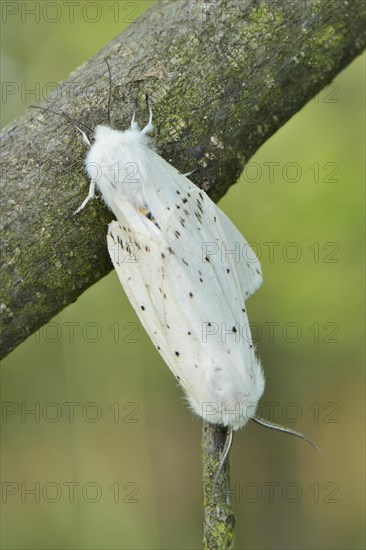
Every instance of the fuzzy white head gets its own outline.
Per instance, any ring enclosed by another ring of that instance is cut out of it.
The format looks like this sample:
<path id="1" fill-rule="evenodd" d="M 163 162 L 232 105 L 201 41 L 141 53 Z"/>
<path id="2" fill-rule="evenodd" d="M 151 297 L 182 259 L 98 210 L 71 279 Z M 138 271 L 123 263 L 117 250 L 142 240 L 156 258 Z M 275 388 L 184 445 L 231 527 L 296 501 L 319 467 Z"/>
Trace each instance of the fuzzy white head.
<path id="1" fill-rule="evenodd" d="M 147 135 L 136 128 L 132 128 L 122 132 L 103 125 L 98 125 L 95 130 L 94 137 L 94 142 L 87 155 L 85 162 L 86 169 L 90 178 L 97 185 L 107 206 L 114 212 L 117 193 L 119 200 L 127 200 L 138 209 L 144 208 L 145 204 L 140 177 L 136 177 L 140 160 L 146 153 L 150 139 Z"/>
<path id="2" fill-rule="evenodd" d="M 94 140 L 92 145 L 83 133 L 84 141 L 91 146 L 85 160 L 86 169 L 91 181 L 88 196 L 75 213 L 81 211 L 94 196 L 96 186 L 100 190 L 103 200 L 111 210 L 115 211 L 117 198 L 128 201 L 139 209 L 144 208 L 144 200 L 142 188 L 142 179 L 146 180 L 147 174 L 140 173 L 140 160 L 151 147 L 151 141 L 147 134 L 152 128 L 151 117 L 148 125 L 141 131 L 133 117 L 130 129 L 123 132 L 104 125 L 97 125 L 94 131 Z"/>

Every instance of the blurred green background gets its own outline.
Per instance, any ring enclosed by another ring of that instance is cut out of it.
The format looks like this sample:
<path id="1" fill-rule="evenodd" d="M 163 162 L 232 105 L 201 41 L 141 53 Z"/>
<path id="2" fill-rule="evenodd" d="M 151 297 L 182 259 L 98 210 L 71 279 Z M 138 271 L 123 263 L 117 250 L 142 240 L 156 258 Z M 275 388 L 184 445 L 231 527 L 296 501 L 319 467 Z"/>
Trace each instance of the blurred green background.
<path id="1" fill-rule="evenodd" d="M 364 333 L 363 229 L 364 225 L 364 55 L 354 62 L 264 145 L 220 205 L 260 254 L 265 279 L 262 287 L 247 304 L 266 378 L 266 388 L 259 413 L 300 430 L 315 440 L 322 450 L 320 456 L 301 441 L 250 424 L 236 436 L 231 455 L 233 497 L 235 502 L 238 549 L 364 549 Z M 177 383 L 146 336 L 113 272 L 14 351 L 2 364 L 2 549 L 163 549 L 200 548 L 202 535 L 200 439 L 201 423 L 187 409 Z M 151 2 L 105 2 L 88 2 L 90 11 L 82 18 L 80 2 L 72 24 L 61 1 L 62 17 L 55 23 L 12 15 L 2 21 L 2 55 L 3 81 L 16 84 L 11 95 L 2 96 L 2 124 L 11 120 L 36 98 L 26 90 L 43 91 L 48 83 L 62 80 L 150 6 Z M 96 14 L 90 4 L 100 7 L 102 18 L 91 23 Z M 115 23 L 116 5 L 120 11 Z"/>

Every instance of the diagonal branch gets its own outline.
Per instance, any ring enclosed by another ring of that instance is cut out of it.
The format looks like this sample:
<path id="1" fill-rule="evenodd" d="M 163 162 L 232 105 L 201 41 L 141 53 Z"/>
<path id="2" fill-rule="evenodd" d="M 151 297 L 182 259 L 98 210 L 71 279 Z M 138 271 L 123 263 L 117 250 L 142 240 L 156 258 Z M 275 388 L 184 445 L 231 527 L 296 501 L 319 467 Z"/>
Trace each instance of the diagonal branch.
<path id="1" fill-rule="evenodd" d="M 147 118 L 144 94 L 148 93 L 153 103 L 157 142 L 162 155 L 183 172 L 195 170 L 192 179 L 217 201 L 237 179 L 247 161 L 262 144 L 315 94 L 334 78 L 365 46 L 366 17 L 364 0 L 349 2 L 338 0 L 317 1 L 257 0 L 225 1 L 162 0 L 69 77 L 43 106 L 68 113 L 73 118 L 91 127 L 102 120 L 107 121 L 108 76 L 103 58 L 108 57 L 113 77 L 112 120 L 117 127 L 126 127 L 134 110 L 143 123 Z M 105 244 L 106 224 L 112 217 L 97 200 L 76 218 L 70 215 L 86 196 L 88 184 L 83 165 L 85 146 L 75 128 L 60 116 L 29 109 L 2 133 L 2 283 L 1 288 L 2 356 L 8 353 L 111 269 Z"/>

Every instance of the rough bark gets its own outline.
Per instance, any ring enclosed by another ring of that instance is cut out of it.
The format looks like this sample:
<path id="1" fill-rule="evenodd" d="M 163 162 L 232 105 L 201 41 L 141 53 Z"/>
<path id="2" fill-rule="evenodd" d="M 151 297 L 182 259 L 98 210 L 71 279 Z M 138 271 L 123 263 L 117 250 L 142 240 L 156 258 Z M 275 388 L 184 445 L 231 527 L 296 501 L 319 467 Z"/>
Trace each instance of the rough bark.
<path id="1" fill-rule="evenodd" d="M 142 123 L 146 121 L 145 93 L 149 94 L 154 109 L 155 133 L 160 153 L 184 173 L 194 169 L 193 181 L 206 190 L 217 201 L 237 179 L 247 161 L 262 144 L 313 96 L 334 78 L 365 46 L 366 17 L 364 0 L 316 0 L 299 1 L 266 0 L 216 1 L 162 0 L 69 77 L 43 106 L 65 112 L 92 128 L 106 117 L 108 89 L 107 71 L 103 59 L 108 58 L 113 77 L 112 119 L 116 127 L 126 127 L 134 110 Z M 88 184 L 82 163 L 86 150 L 76 129 L 62 117 L 36 110 L 28 110 L 4 130 L 2 137 L 2 278 L 1 293 L 2 341 L 1 354 L 5 355 L 111 269 L 105 242 L 106 224 L 112 217 L 98 200 L 77 216 L 70 215 L 86 196 Z"/>

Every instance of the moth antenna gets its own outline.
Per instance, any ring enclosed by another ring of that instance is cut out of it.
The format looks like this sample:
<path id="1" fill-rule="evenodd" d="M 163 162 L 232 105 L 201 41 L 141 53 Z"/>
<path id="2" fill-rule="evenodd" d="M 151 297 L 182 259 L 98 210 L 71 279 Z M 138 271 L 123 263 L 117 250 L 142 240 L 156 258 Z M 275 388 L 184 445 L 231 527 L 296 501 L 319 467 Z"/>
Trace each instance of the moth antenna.
<path id="1" fill-rule="evenodd" d="M 112 76 L 110 66 L 106 58 L 104 58 L 105 63 L 106 63 L 109 75 L 109 86 L 108 105 L 108 118 L 109 126 L 111 126 L 111 109 L 112 89 Z"/>
<path id="2" fill-rule="evenodd" d="M 213 485 L 213 494 L 214 498 L 217 494 L 217 491 L 219 479 L 227 459 L 232 445 L 233 439 L 233 430 L 231 427 L 227 427 L 225 442 L 223 450 L 218 469 L 216 473 Z"/>
<path id="3" fill-rule="evenodd" d="M 320 450 L 314 442 L 309 438 L 305 436 L 301 433 L 290 428 L 285 427 L 258 416 L 254 416 L 252 419 L 255 423 L 273 430 L 285 433 L 294 436 L 303 440 L 310 444 L 319 454 L 322 454 Z"/>
<path id="4" fill-rule="evenodd" d="M 50 112 L 59 116 L 63 117 L 74 125 L 78 131 L 82 134 L 85 142 L 90 146 L 92 144 L 86 134 L 80 127 L 81 126 L 85 127 L 90 133 L 93 133 L 93 130 L 85 124 L 74 120 L 74 119 L 65 113 L 55 111 L 49 108 L 45 108 L 40 106 L 31 106 L 28 108 L 35 109 L 39 109 L 48 112 Z"/>

